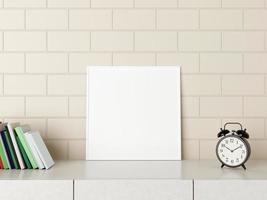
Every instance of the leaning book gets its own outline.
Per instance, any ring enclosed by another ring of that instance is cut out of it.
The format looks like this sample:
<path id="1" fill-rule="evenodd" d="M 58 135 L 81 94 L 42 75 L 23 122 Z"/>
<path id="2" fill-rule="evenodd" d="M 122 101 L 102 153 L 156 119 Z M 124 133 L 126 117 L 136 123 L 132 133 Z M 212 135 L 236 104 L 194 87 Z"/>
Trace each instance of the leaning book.
<path id="1" fill-rule="evenodd" d="M 34 146 L 46 169 L 48 169 L 54 165 L 54 161 L 51 156 L 39 132 L 37 131 L 32 131 L 28 132 L 28 137 L 30 137 L 33 144 L 33 146 Z"/>

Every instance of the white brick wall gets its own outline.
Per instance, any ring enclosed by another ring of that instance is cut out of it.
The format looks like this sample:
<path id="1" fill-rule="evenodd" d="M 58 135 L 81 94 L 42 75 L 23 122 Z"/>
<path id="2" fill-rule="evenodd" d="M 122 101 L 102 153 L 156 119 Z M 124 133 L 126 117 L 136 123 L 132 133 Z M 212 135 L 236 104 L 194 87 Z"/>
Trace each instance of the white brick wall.
<path id="1" fill-rule="evenodd" d="M 138 51 L 177 51 L 177 34 L 174 32 L 150 32 L 146 31 L 148 32 L 136 32 L 135 35 L 135 50 Z"/>
<path id="2" fill-rule="evenodd" d="M 241 29 L 243 25 L 242 22 L 243 18 L 242 17 L 242 10 L 235 10 L 231 9 L 227 10 L 227 9 L 222 10 L 218 9 L 202 9 L 204 10 L 200 10 L 200 27 L 201 29 L 214 30 L 223 30 L 221 29 L 228 30 L 232 30 Z"/>
<path id="3" fill-rule="evenodd" d="M 178 42 L 179 50 L 182 51 L 192 52 L 197 51 L 220 51 L 221 49 L 221 33 L 216 31 L 190 31 L 186 32 L 179 32 L 178 35 Z"/>
<path id="4" fill-rule="evenodd" d="M 7 95 L 45 95 L 46 93 L 46 79 L 45 75 L 5 75 L 4 80 L 4 94 Z"/>
<path id="5" fill-rule="evenodd" d="M 16 32 L 18 31 L 10 32 L 10 31 L 4 33 L 3 42 L 5 51 L 15 51 L 13 52 L 21 51 L 19 52 L 28 51 L 42 51 L 46 50 L 46 36 L 45 32 L 41 32 L 37 31 L 35 32 L 21 31 Z M 0 44 L 1 46 L 1 42 Z"/>
<path id="6" fill-rule="evenodd" d="M 68 27 L 68 14 L 66 9 L 35 9 L 33 10 L 27 10 L 26 13 L 26 29 L 29 30 L 66 30 Z"/>
<path id="7" fill-rule="evenodd" d="M 45 8 L 46 6 L 46 0 L 3 0 L 3 4 L 5 8 L 30 8 L 41 7 Z"/>
<path id="8" fill-rule="evenodd" d="M 264 51 L 265 47 L 265 39 L 264 32 L 257 32 L 253 31 L 249 32 L 234 31 L 232 32 L 224 32 L 222 35 L 222 50 L 225 51 Z"/>
<path id="9" fill-rule="evenodd" d="M 174 9 L 159 9 L 157 13 L 157 28 L 160 30 L 191 30 L 198 29 L 199 27 L 199 11 L 196 9 L 186 9 L 182 10 Z M 174 20 L 169 20 L 172 19 Z"/>
<path id="10" fill-rule="evenodd" d="M 47 82 L 48 86 L 47 92 L 48 90 L 48 95 L 86 95 L 86 76 L 84 75 L 50 75 L 49 74 Z"/>
<path id="11" fill-rule="evenodd" d="M 4 74 L 15 73 L 23 73 L 24 71 L 25 63 L 24 54 L 22 53 L 1 53 L 0 56 L 0 73 L 6 73 Z"/>
<path id="12" fill-rule="evenodd" d="M 117 30 L 130 30 L 128 29 L 137 30 L 154 30 L 155 28 L 155 10 L 151 9 L 141 9 L 127 10 L 123 10 L 119 9 L 121 10 L 113 10 L 113 28 Z"/>
<path id="13" fill-rule="evenodd" d="M 179 0 L 178 3 L 179 3 L 179 7 L 184 8 L 192 7 L 197 8 L 210 8 L 221 7 L 221 0 Z"/>
<path id="14" fill-rule="evenodd" d="M 68 116 L 68 98 L 66 97 L 26 97 L 26 103 L 25 107 L 26 111 L 26 116 L 31 117 L 41 117 L 45 116 L 50 117 L 64 117 Z"/>
<path id="15" fill-rule="evenodd" d="M 85 159 L 85 83 L 86 65 L 180 65 L 182 69 L 182 90 L 183 158 L 188 159 L 214 159 L 213 149 L 217 141 L 216 134 L 225 121 L 240 121 L 247 127 L 250 134 L 254 159 L 267 159 L 267 86 L 267 0 L 78 0 L 0 0 L 0 119 L 7 121 L 18 121 L 29 124 L 35 129 L 40 130 L 55 159 Z"/>
<path id="16" fill-rule="evenodd" d="M 28 53 L 30 54 L 26 54 L 26 72 L 29 73 L 45 73 L 43 74 L 49 73 L 53 74 L 54 73 L 67 73 L 68 71 L 68 55 L 65 53 Z"/>
<path id="17" fill-rule="evenodd" d="M 111 29 L 112 27 L 112 10 L 102 9 L 71 9 L 69 13 L 69 28 L 75 30 L 104 30 Z"/>
<path id="18" fill-rule="evenodd" d="M 0 13 L 0 27 L 1 29 L 10 30 L 20 30 L 24 29 L 24 12 L 23 10 L 15 9 L 11 9 L 9 10 L 1 10 Z"/>
<path id="19" fill-rule="evenodd" d="M 59 31 L 55 32 L 48 32 L 47 37 L 47 49 L 50 51 L 66 51 L 64 52 L 73 51 L 89 51 L 90 49 L 90 33 L 88 32 L 74 31 L 68 32 Z"/>

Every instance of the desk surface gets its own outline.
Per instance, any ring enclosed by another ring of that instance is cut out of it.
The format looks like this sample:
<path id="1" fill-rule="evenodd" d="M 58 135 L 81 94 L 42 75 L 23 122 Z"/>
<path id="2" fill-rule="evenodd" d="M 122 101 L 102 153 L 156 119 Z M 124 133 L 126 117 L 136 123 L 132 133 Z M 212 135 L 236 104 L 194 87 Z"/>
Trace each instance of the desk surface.
<path id="1" fill-rule="evenodd" d="M 213 160 L 207 160 L 203 161 L 57 161 L 54 167 L 48 170 L 0 170 L 0 180 L 8 180 L 12 179 L 17 180 L 60 180 L 64 179 L 68 180 L 79 179 L 91 180 L 98 179 L 177 179 L 181 180 L 194 179 L 237 179 L 242 180 L 267 179 L 267 161 L 248 161 L 246 171 L 241 168 L 230 169 L 226 167 L 222 169 L 220 167 L 220 162 Z"/>

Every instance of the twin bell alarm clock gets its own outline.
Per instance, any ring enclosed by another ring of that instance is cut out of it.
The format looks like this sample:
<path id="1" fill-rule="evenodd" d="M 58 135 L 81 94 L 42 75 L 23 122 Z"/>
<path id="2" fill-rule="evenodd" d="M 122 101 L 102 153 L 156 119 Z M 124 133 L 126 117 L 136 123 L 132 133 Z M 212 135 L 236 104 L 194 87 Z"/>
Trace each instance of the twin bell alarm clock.
<path id="1" fill-rule="evenodd" d="M 229 123 L 225 123 L 224 128 L 221 128 L 220 131 L 217 136 L 220 138 L 216 146 L 216 153 L 218 160 L 222 163 L 221 167 L 223 168 L 225 166 L 229 167 L 234 168 L 242 166 L 244 170 L 245 168 L 246 170 L 245 164 L 249 158 L 251 153 L 251 149 L 249 143 L 248 144 L 249 135 L 240 123 L 234 122 L 227 122 Z M 238 129 L 240 130 L 228 130 L 227 127 L 229 125 L 236 125 L 241 128 Z"/>

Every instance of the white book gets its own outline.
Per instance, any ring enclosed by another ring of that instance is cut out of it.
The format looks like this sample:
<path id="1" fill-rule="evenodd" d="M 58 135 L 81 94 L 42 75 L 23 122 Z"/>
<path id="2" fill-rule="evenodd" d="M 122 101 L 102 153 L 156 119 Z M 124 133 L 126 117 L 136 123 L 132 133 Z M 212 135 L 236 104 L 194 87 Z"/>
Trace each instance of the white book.
<path id="1" fill-rule="evenodd" d="M 18 147 L 17 142 L 15 137 L 14 128 L 19 125 L 18 123 L 14 124 L 7 123 L 7 127 L 11 138 L 14 149 L 19 163 L 19 165 L 21 169 L 25 169 L 25 167 L 20 151 Z"/>
<path id="2" fill-rule="evenodd" d="M 26 134 L 25 132 L 25 138 L 28 144 L 35 159 L 37 165 L 39 169 L 44 169 L 45 167 L 40 157 L 34 144 L 33 138 L 31 136 L 31 132 L 27 132 Z"/>
<path id="3" fill-rule="evenodd" d="M 48 169 L 54 165 L 55 164 L 53 159 L 50 154 L 39 132 L 35 131 L 31 131 L 29 135 L 32 139 L 34 146 L 38 153 L 46 169 Z"/>

